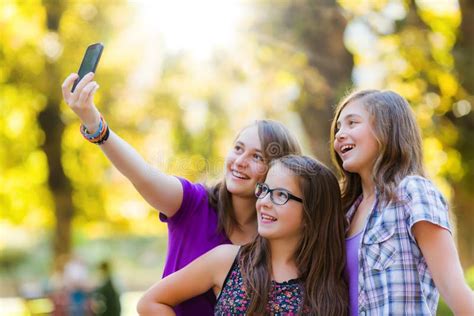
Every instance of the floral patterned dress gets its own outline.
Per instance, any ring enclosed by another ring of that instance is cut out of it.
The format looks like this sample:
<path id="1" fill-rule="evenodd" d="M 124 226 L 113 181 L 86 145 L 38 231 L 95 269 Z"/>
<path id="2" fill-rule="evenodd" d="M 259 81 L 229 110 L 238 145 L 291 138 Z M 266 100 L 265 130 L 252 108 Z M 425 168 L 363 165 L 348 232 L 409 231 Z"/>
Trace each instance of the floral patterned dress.
<path id="1" fill-rule="evenodd" d="M 301 315 L 307 313 L 307 308 L 302 307 L 304 295 L 304 289 L 302 283 L 297 279 L 291 279 L 291 280 L 279 283 L 272 280 L 272 287 L 269 294 L 269 298 L 266 310 L 266 314 L 271 315 L 284 316 Z M 215 307 L 215 315 L 223 316 L 224 315 L 245 315 L 249 306 L 250 300 L 248 296 L 244 285 L 239 263 L 238 255 L 227 276 Z"/>

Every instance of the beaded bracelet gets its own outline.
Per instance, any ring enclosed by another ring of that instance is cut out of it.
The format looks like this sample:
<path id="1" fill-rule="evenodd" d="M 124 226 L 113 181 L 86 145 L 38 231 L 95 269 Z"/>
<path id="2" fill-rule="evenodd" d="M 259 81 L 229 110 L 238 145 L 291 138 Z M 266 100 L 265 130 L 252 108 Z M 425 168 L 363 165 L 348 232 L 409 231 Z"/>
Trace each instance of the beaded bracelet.
<path id="1" fill-rule="evenodd" d="M 104 143 L 108 138 L 110 133 L 109 128 L 101 114 L 100 119 L 100 121 L 98 130 L 94 133 L 90 134 L 87 129 L 83 124 L 81 124 L 80 129 L 80 131 L 84 138 L 90 142 L 99 145 Z"/>

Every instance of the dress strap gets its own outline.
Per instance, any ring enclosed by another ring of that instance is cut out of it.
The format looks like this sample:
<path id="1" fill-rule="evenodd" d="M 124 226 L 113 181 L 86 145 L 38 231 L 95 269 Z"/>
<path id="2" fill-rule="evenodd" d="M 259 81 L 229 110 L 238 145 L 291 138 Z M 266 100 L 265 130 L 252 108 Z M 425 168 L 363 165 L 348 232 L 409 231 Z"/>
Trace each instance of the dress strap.
<path id="1" fill-rule="evenodd" d="M 239 249 L 234 259 L 233 263 L 228 272 L 221 286 L 221 290 L 216 301 L 216 305 L 218 303 L 222 293 L 222 291 L 230 276 L 232 271 L 235 269 L 238 264 L 238 260 L 240 256 L 240 254 L 242 247 L 239 247 Z"/>

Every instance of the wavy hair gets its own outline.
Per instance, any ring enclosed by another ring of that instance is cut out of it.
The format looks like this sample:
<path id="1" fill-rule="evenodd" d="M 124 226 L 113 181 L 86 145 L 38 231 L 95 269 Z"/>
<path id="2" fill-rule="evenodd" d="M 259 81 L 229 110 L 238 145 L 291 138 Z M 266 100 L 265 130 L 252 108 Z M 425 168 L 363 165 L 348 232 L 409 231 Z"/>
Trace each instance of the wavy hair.
<path id="1" fill-rule="evenodd" d="M 305 305 L 310 311 L 310 315 L 347 315 L 348 309 L 348 289 L 343 277 L 345 262 L 345 217 L 342 209 L 339 185 L 336 177 L 330 169 L 320 162 L 308 157 L 291 155 L 272 161 L 271 167 L 278 163 L 291 171 L 298 177 L 300 187 L 303 194 L 303 204 L 302 237 L 293 255 L 304 290 L 303 304 L 300 308 L 299 315 Z M 271 253 L 268 240 L 259 235 L 254 242 L 242 246 L 239 259 L 244 283 L 250 300 L 248 315 L 265 315 L 265 311 L 271 286 Z"/>
<path id="2" fill-rule="evenodd" d="M 379 192 L 384 203 L 397 200 L 396 188 L 402 179 L 410 175 L 419 175 L 424 176 L 421 134 L 413 113 L 407 100 L 398 94 L 392 91 L 368 90 L 361 90 L 350 94 L 340 102 L 336 108 L 331 130 L 331 144 L 334 144 L 335 136 L 337 132 L 337 121 L 343 109 L 352 102 L 361 102 L 370 115 L 373 129 L 379 148 L 379 154 L 373 166 L 372 177 L 376 187 Z M 356 173 L 351 173 L 343 169 L 341 159 L 332 146 L 331 153 L 332 159 L 338 170 L 341 180 L 343 208 L 347 211 L 353 203 L 362 192 L 362 186 L 360 176 Z"/>

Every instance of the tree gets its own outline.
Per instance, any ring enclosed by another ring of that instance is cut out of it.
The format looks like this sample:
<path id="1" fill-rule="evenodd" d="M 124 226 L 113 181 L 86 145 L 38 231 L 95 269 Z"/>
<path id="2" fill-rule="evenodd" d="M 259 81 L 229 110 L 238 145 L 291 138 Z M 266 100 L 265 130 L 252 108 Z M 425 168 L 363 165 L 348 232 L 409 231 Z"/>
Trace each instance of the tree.
<path id="1" fill-rule="evenodd" d="M 96 38 L 106 38 L 111 29 L 110 16 L 102 14 L 112 8 L 119 9 L 120 1 L 113 4 L 101 4 L 90 1 L 71 4 L 64 1 L 54 0 L 46 0 L 42 2 L 17 3 L 8 1 L 2 9 L 4 21 L 2 25 L 1 50 L 3 76 L 0 80 L 5 113 L 1 137 L 3 150 L 0 156 L 2 164 L 6 169 L 2 176 L 6 187 L 1 193 L 2 209 L 8 219 L 17 224 L 21 223 L 27 227 L 37 229 L 54 224 L 53 242 L 55 260 L 70 253 L 71 247 L 72 221 L 77 211 L 81 209 L 73 201 L 74 184 L 66 167 L 69 160 L 64 154 L 66 124 L 69 120 L 63 106 L 60 86 L 67 73 L 72 72 L 70 60 L 80 60 L 84 48 Z M 15 191 L 15 195 L 8 194 Z"/>
<path id="2" fill-rule="evenodd" d="M 334 106 L 352 86 L 353 57 L 346 48 L 344 42 L 344 37 L 347 21 L 336 1 L 330 0 L 313 1 L 308 0 L 286 2 L 261 1 L 257 11 L 259 13 L 254 28 L 257 32 L 257 41 L 273 50 L 275 55 L 272 59 L 271 67 L 284 68 L 287 60 L 294 60 L 293 65 L 289 66 L 287 71 L 291 72 L 299 86 L 299 95 L 295 103 L 294 108 L 300 117 L 309 140 L 310 149 L 318 158 L 329 165 L 330 161 L 329 149 L 329 135 Z"/>
<path id="3" fill-rule="evenodd" d="M 61 84 L 62 80 L 61 72 L 54 60 L 47 60 L 45 64 L 44 74 L 48 80 L 43 80 L 39 90 L 46 98 L 46 106 L 38 115 L 38 120 L 41 128 L 45 134 L 45 139 L 42 146 L 47 158 L 49 171 L 48 182 L 53 198 L 54 204 L 55 220 L 55 230 L 53 244 L 54 253 L 56 258 L 58 258 L 69 254 L 71 245 L 71 226 L 74 213 L 74 206 L 72 200 L 72 190 L 69 178 L 65 175 L 62 163 L 62 137 L 65 126 L 61 118 L 61 113 L 60 106 L 62 97 L 58 88 Z M 64 2 L 57 0 L 45 1 L 46 21 L 47 31 L 51 34 L 59 34 L 60 21 L 64 13 Z"/>

